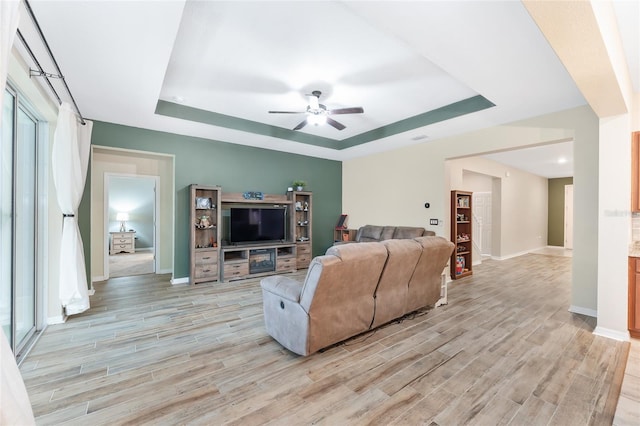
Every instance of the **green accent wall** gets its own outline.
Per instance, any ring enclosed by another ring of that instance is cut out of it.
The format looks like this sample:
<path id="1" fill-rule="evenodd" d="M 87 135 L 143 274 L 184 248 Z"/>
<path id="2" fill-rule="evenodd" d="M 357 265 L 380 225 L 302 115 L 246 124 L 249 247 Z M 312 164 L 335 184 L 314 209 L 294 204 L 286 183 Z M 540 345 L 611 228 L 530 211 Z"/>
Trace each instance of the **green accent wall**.
<path id="1" fill-rule="evenodd" d="M 93 128 L 92 144 L 96 145 L 175 155 L 175 241 L 174 278 L 188 277 L 189 271 L 189 185 L 193 183 L 205 185 L 221 185 L 224 192 L 261 191 L 265 193 L 284 194 L 294 179 L 307 181 L 306 190 L 313 191 L 313 256 L 322 254 L 333 244 L 333 231 L 336 222 L 342 212 L 342 162 L 228 143 L 149 130 L 96 121 Z M 82 213 L 80 227 L 84 241 L 86 262 L 90 261 L 90 182 L 87 182 L 80 209 Z"/>
<path id="2" fill-rule="evenodd" d="M 573 185 L 573 177 L 563 178 L 548 179 L 548 239 L 547 244 L 551 246 L 564 246 L 564 210 L 565 196 L 564 198 L 565 185 Z"/>

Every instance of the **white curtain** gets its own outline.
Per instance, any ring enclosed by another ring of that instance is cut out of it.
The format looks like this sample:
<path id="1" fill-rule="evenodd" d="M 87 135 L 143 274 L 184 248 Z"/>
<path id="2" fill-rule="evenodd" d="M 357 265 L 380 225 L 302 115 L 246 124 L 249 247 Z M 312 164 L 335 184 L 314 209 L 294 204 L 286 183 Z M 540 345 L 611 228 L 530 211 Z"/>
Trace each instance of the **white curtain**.
<path id="1" fill-rule="evenodd" d="M 86 120 L 86 125 L 80 125 L 72 108 L 68 103 L 63 103 L 60 107 L 54 138 L 52 158 L 52 165 L 54 182 L 57 192 L 58 204 L 64 215 L 60 254 L 59 297 L 67 315 L 79 314 L 90 308 L 82 239 L 80 235 L 76 214 L 83 194 L 87 172 L 92 126 L 92 122 Z"/>
<path id="2" fill-rule="evenodd" d="M 2 0 L 0 3 L 0 111 L 2 107 L 4 92 L 8 70 L 8 65 L 10 53 L 12 48 L 19 20 L 19 0 Z M 0 119 L 1 122 L 1 114 Z"/>

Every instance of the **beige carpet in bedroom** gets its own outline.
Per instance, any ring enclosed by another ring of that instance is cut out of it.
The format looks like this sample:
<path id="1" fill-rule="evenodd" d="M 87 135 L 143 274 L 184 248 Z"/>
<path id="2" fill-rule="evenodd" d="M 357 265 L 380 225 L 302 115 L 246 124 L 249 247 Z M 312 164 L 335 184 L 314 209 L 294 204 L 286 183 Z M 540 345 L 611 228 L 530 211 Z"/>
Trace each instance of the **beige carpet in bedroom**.
<path id="1" fill-rule="evenodd" d="M 139 253 L 122 253 L 109 256 L 109 274 L 110 278 L 147 274 L 154 273 L 154 265 L 153 252 L 141 252 Z"/>

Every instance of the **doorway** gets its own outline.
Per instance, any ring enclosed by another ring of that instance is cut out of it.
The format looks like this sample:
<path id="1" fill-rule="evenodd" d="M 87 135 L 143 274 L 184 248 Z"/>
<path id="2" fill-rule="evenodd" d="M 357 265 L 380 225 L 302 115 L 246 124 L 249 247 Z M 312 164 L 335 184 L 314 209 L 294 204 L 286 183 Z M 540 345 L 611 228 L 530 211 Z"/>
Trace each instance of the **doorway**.
<path id="1" fill-rule="evenodd" d="M 105 210 L 104 214 L 105 222 L 106 238 L 109 243 L 109 250 L 105 250 L 105 271 L 106 277 L 111 278 L 156 273 L 158 269 L 157 260 L 158 245 L 159 241 L 157 227 L 159 211 L 157 192 L 159 181 L 159 176 L 145 176 L 108 173 L 105 176 Z"/>
<path id="2" fill-rule="evenodd" d="M 492 192 L 473 192 L 473 224 L 476 230 L 473 235 L 477 239 L 480 252 L 483 257 L 491 257 L 492 251 Z"/>
<path id="3" fill-rule="evenodd" d="M 564 212 L 564 249 L 573 249 L 573 185 L 565 185 Z"/>

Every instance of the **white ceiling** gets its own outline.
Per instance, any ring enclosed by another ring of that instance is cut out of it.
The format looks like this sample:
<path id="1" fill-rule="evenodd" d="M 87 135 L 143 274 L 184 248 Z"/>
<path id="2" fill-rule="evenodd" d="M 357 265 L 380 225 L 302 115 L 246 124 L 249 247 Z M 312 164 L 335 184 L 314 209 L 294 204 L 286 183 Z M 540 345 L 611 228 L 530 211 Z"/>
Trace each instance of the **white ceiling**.
<path id="1" fill-rule="evenodd" d="M 520 2 L 492 1 L 359 2 L 187 1 L 29 1 L 84 116 L 95 120 L 339 160 L 426 142 L 415 137 L 427 135 L 427 141 L 586 104 L 583 97 Z M 344 149 L 339 144 L 380 128 L 391 129 L 395 123 L 479 94 L 496 105 L 484 110 L 398 132 Z M 342 131 L 329 127 L 306 126 L 301 132 L 290 132 L 305 116 L 268 114 L 267 110 L 304 110 L 308 102 L 304 95 L 315 89 L 323 91 L 321 102 L 332 108 L 363 106 L 364 114 L 335 116 L 348 127 Z M 241 125 L 233 128 L 155 114 L 158 100 L 169 102 L 179 109 L 195 108 L 217 116 L 234 116 Z M 636 2 L 620 2 L 625 38 L 637 36 L 638 20 L 627 17 L 640 9 Z M 637 40 L 625 43 L 632 72 L 638 68 Z M 334 143 L 337 149 L 307 142 L 316 137 Z M 253 131 L 252 122 L 270 131 Z M 24 15 L 19 28 L 30 26 Z"/>
<path id="2" fill-rule="evenodd" d="M 573 177 L 573 141 L 564 142 L 546 145 L 542 145 L 516 150 L 503 151 L 484 155 L 482 157 L 537 175 L 548 178 Z"/>

